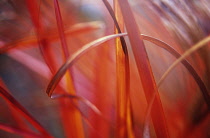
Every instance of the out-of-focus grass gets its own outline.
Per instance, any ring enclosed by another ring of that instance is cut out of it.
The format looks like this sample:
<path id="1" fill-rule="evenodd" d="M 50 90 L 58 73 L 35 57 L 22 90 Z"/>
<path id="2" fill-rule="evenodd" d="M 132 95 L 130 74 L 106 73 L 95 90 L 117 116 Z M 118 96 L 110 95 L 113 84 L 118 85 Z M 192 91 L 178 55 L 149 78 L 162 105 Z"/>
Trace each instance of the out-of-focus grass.
<path id="1" fill-rule="evenodd" d="M 42 131 L 42 127 L 53 137 L 130 137 L 209 137 L 209 92 L 210 88 L 209 71 L 209 51 L 210 15 L 210 4 L 208 0 L 194 1 L 181 1 L 159 0 L 137 1 L 117 0 L 111 1 L 77 0 L 40 0 L 36 1 L 24 0 L 2 0 L 0 4 L 0 61 L 1 93 L 0 104 L 0 137 L 48 137 L 48 134 Z M 157 83 L 168 68 L 174 63 L 175 59 L 185 55 L 192 46 L 200 42 L 206 38 L 200 49 L 196 50 L 182 61 L 183 66 L 177 65 L 164 79 L 161 85 Z M 29 113 L 40 125 L 36 125 L 28 120 L 20 108 Z M 123 34 L 114 34 L 114 33 L 128 32 L 128 38 Z M 19 103 L 15 107 L 10 103 L 16 103 L 13 98 Z M 165 48 L 167 52 L 158 47 Z"/>

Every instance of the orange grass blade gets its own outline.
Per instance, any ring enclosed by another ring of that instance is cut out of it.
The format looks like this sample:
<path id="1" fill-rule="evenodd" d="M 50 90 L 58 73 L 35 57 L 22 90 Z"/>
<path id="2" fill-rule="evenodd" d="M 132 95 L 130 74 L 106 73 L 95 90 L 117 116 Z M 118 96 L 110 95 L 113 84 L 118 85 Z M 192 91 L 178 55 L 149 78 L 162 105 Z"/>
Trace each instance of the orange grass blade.
<path id="1" fill-rule="evenodd" d="M 117 82 L 117 95 L 116 93 L 117 100 L 117 116 L 116 114 L 117 120 L 116 118 L 117 124 L 117 128 L 116 137 L 122 138 L 123 137 L 134 137 L 131 118 L 131 106 L 129 98 L 130 96 L 129 91 L 130 93 L 130 78 L 129 59 L 128 52 L 126 43 L 123 37 L 120 37 L 120 40 L 118 37 L 115 41 L 116 47 L 116 62 Z M 120 11 L 118 2 L 115 0 L 114 3 L 114 12 L 111 6 L 108 2 L 107 0 L 103 0 L 104 4 L 109 12 L 115 24 L 116 30 L 115 28 L 115 33 L 122 33 L 121 29 L 120 28 L 124 29 L 124 25 L 122 16 Z"/>
<path id="2" fill-rule="evenodd" d="M 43 136 L 36 134 L 32 132 L 17 128 L 12 127 L 4 124 L 0 123 L 0 130 L 3 130 L 7 132 L 16 134 L 26 137 L 35 138 L 39 138 L 43 137 Z"/>
<path id="3" fill-rule="evenodd" d="M 79 108 L 78 105 L 73 102 L 73 100 L 77 100 L 82 102 L 86 105 L 99 116 L 106 122 L 109 124 L 112 123 L 106 118 L 105 118 L 99 109 L 93 104 L 88 100 L 78 96 L 74 96 L 69 94 L 54 94 L 50 97 L 53 99 L 58 99 L 62 100 L 62 98 L 66 98 L 70 99 L 71 102 L 77 109 L 83 117 L 84 121 L 86 121 L 87 125 L 95 131 L 95 134 L 96 132 L 98 136 L 103 137 L 101 136 L 103 135 L 99 134 L 98 129 L 98 127 L 92 125 L 89 120 Z"/>
<path id="4" fill-rule="evenodd" d="M 194 52 L 201 48 L 210 42 L 210 34 L 209 36 L 205 38 L 193 46 L 178 58 L 166 71 L 162 76 L 158 83 L 158 86 L 160 86 L 169 73 L 182 61 L 188 56 Z M 207 102 L 208 108 L 210 111 L 210 97 L 208 93 L 202 93 L 206 102 Z"/>
<path id="5" fill-rule="evenodd" d="M 46 91 L 49 96 L 51 96 L 51 95 L 53 91 L 59 81 L 59 80 L 65 73 L 67 71 L 65 69 L 68 69 L 68 65 L 66 66 L 67 68 L 65 68 L 64 66 L 64 71 L 61 71 L 61 76 L 58 74 L 57 73 L 58 76 L 59 77 L 61 77 L 59 78 L 57 78 L 57 76 L 56 76 L 52 78 L 51 82 L 49 83 L 52 83 L 48 85 L 47 91 Z M 107 125 L 103 124 L 105 125 L 101 126 L 100 130 L 104 132 L 106 131 L 110 131 L 109 130 L 105 128 L 108 128 Z M 93 134 L 94 133 L 89 133 L 95 135 L 95 133 Z M 108 135 L 107 133 L 103 134 L 103 135 L 107 134 Z M 54 87 L 54 88 L 50 88 L 50 87 Z M 62 74 L 63 72 L 64 74 Z M 54 84 L 55 82 L 56 84 Z M 102 119 L 101 121 L 103 121 Z M 73 56 L 74 58 L 74 55 Z M 66 62 L 65 63 L 66 65 Z"/>
<path id="6" fill-rule="evenodd" d="M 117 106 L 116 104 L 117 110 L 117 132 L 116 137 L 119 138 L 127 137 L 128 133 L 127 131 L 126 118 L 128 117 L 127 114 L 127 104 L 129 96 L 129 86 L 130 80 L 129 73 L 129 65 L 128 52 L 126 55 L 123 51 L 123 49 L 119 38 L 117 38 L 115 42 L 116 46 L 116 64 L 117 82 L 117 92 L 116 96 L 117 100 Z"/>
<path id="7" fill-rule="evenodd" d="M 152 118 L 156 134 L 157 137 L 169 137 L 166 121 L 161 101 L 158 92 L 151 68 L 147 54 L 142 40 L 140 40 L 139 35 L 140 33 L 138 27 L 134 18 L 134 16 L 127 0 L 119 0 L 120 9 L 121 9 L 128 35 L 130 41 L 134 56 L 137 66 L 140 77 L 147 101 L 149 103 L 151 99 L 151 95 L 154 93 L 157 93 L 156 96 L 152 110 Z"/>
<path id="8" fill-rule="evenodd" d="M 13 42 L 3 45 L 0 49 L 0 54 L 4 53 L 13 48 L 22 47 L 30 45 L 33 45 L 38 43 L 37 40 L 38 39 L 34 36 L 28 36 L 26 37 Z"/>
<path id="9" fill-rule="evenodd" d="M 107 47 L 108 43 L 107 43 L 100 45 L 103 46 L 93 51 L 96 52 L 95 57 L 97 59 L 93 59 L 93 61 L 94 65 L 98 65 L 94 68 L 93 69 L 94 73 L 93 78 L 88 78 L 94 82 L 94 86 L 95 86 L 92 92 L 94 93 L 94 97 L 93 102 L 107 118 L 110 118 L 112 113 L 110 109 L 112 109 L 112 104 L 114 103 L 110 102 L 113 100 L 110 94 L 115 91 L 114 89 L 110 89 L 110 88 L 114 88 L 111 82 L 113 82 L 109 79 L 111 78 L 115 79 L 115 76 L 109 76 L 113 68 L 112 64 L 109 63 L 111 57 L 110 53 L 113 49 L 109 47 Z M 97 137 L 101 137 L 101 136 L 105 138 L 110 137 L 110 132 L 113 131 L 113 130 L 110 123 L 114 123 L 112 122 L 108 123 L 103 119 L 102 119 L 96 115 L 95 114 L 94 112 L 90 112 L 89 116 L 91 123 L 93 123 L 96 127 L 97 125 L 97 133 L 94 132 L 89 130 L 88 138 L 89 137 L 93 137 L 93 138 Z M 99 53 L 101 54 L 96 54 Z M 97 134 L 99 133 L 100 135 Z"/>
<path id="10" fill-rule="evenodd" d="M 5 89 L 0 86 L 0 94 L 12 107 L 16 110 L 27 120 L 39 131 L 45 136 L 47 137 L 51 137 L 49 133 L 39 124 L 40 123 L 36 121 L 27 111 L 24 107 L 20 104 L 19 103 L 14 97 L 13 99 L 13 96 L 8 93 Z"/>
<path id="11" fill-rule="evenodd" d="M 64 57 L 64 61 L 69 57 L 69 53 L 66 39 L 64 32 L 62 17 L 61 16 L 59 4 L 57 0 L 54 0 L 54 4 L 56 19 L 58 30 L 59 37 L 61 41 L 62 50 Z M 74 94 L 75 92 L 73 84 L 73 82 L 71 74 L 71 70 L 70 69 L 68 73 L 67 71 L 66 78 L 66 80 L 68 83 L 69 92 Z M 81 129 L 82 127 L 83 126 L 78 127 Z"/>
<path id="12" fill-rule="evenodd" d="M 134 125 L 133 116 L 133 112 L 131 104 L 131 99 L 129 98 L 131 97 L 127 98 L 127 109 L 126 107 L 127 111 L 126 109 L 127 113 L 125 114 L 127 114 L 126 118 L 127 128 L 128 138 L 135 138 L 134 130 L 133 129 Z"/>

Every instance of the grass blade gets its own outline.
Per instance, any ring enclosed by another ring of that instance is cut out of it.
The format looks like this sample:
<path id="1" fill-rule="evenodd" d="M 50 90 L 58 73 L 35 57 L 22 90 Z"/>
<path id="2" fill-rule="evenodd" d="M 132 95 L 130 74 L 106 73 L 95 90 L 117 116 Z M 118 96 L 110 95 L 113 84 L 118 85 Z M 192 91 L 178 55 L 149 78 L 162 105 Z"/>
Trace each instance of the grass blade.
<path id="1" fill-rule="evenodd" d="M 181 55 L 179 53 L 178 55 L 178 51 L 177 53 L 174 49 L 170 48 L 170 46 L 163 42 L 155 38 L 149 37 L 151 36 L 141 35 L 141 38 L 145 40 L 147 40 L 167 50 L 168 51 L 177 58 Z M 201 80 L 200 83 L 197 82 L 202 79 L 195 79 L 198 84 L 199 84 L 200 88 L 201 88 L 202 85 L 203 89 L 206 89 L 205 86 Z M 192 71 L 189 72 L 192 74 L 196 74 L 196 75 L 193 75 L 194 78 L 198 78 L 199 76 L 197 74 L 196 72 L 194 73 L 192 73 Z M 187 62 L 183 65 L 187 68 L 190 68 L 185 65 L 188 64 L 189 64 L 186 60 L 185 62 Z M 121 34 L 124 35 L 128 35 L 126 34 Z M 193 69 L 189 69 L 187 70 L 192 70 Z M 197 75 L 198 76 L 198 77 L 194 77 Z M 24 55 L 23 57 L 25 57 Z M 187 65 L 189 66 L 191 65 Z M 47 74 L 49 74 L 48 72 Z"/>
<path id="2" fill-rule="evenodd" d="M 83 128 L 81 115 L 79 113 L 75 108 L 75 107 L 70 104 L 69 101 L 66 101 L 66 105 L 69 105 L 69 108 L 67 108 L 68 111 L 64 111 L 67 109 L 65 109 L 63 110 L 64 114 L 63 113 L 64 119 L 68 119 L 68 122 L 66 122 L 66 120 L 62 123 L 64 123 L 65 130 L 67 137 L 76 137 L 83 138 L 84 136 L 84 132 Z M 54 0 L 54 4 L 56 19 L 58 29 L 59 37 L 61 41 L 61 44 L 64 57 L 64 62 L 69 57 L 69 53 L 66 38 L 64 32 L 63 22 L 62 19 L 59 5 L 58 0 Z M 71 75 L 71 71 L 70 68 L 68 73 L 67 71 L 66 77 L 66 81 L 68 85 L 67 84 L 68 92 L 71 94 L 75 94 L 75 89 L 73 84 L 73 80 Z M 75 130 L 71 132 L 68 131 L 71 130 Z M 64 101 L 63 103 L 65 104 Z"/>
<path id="3" fill-rule="evenodd" d="M 31 16 L 32 22 L 35 28 L 36 35 L 38 42 L 40 51 L 46 63 L 51 71 L 54 72 L 56 71 L 55 68 L 56 67 L 54 62 L 53 62 L 52 58 L 49 58 L 51 55 L 49 44 L 49 43 L 46 38 L 43 34 L 44 30 L 43 32 L 43 27 L 39 19 L 40 8 L 41 2 L 39 4 L 40 4 L 39 7 L 37 2 L 38 1 L 34 1 L 26 0 L 27 7 Z"/>
<path id="4" fill-rule="evenodd" d="M 29 131 L 24 130 L 17 128 L 12 127 L 4 124 L 0 123 L 0 130 L 2 130 L 6 131 L 10 133 L 14 133 L 22 136 L 33 138 L 41 138 L 42 136 Z"/>
<path id="5" fill-rule="evenodd" d="M 88 100 L 84 98 L 81 97 L 68 94 L 53 94 L 51 97 L 51 98 L 56 99 L 60 99 L 60 100 L 64 98 L 68 98 L 71 102 L 73 106 L 75 106 L 82 116 L 84 120 L 84 122 L 85 120 L 88 126 L 89 124 L 89 127 L 93 129 L 97 135 L 98 136 L 102 137 L 102 134 L 98 132 L 98 127 L 95 126 L 95 127 L 91 124 L 89 120 L 91 119 L 87 117 L 86 117 L 82 111 L 80 109 L 77 104 L 74 104 L 76 103 L 72 100 L 80 101 L 84 103 L 86 105 L 96 114 L 108 124 L 112 123 L 110 122 L 109 121 L 109 120 L 103 116 L 103 115 L 99 109 L 93 104 Z"/>
<path id="6" fill-rule="evenodd" d="M 210 103 L 209 105 L 210 100 L 210 96 L 209 95 L 206 87 L 204 83 L 200 77 L 192 66 L 187 60 L 183 59 L 181 62 L 186 68 L 192 76 L 198 85 L 204 97 L 204 99 L 207 104 L 210 110 Z M 173 56 L 177 58 L 177 59 L 181 57 L 181 54 L 180 54 L 169 45 L 165 43 L 164 42 L 152 37 L 144 35 L 141 35 L 141 37 L 143 40 L 147 40 L 166 50 L 172 54 Z M 159 83 L 158 88 L 160 85 Z"/>
<path id="7" fill-rule="evenodd" d="M 167 44 L 155 38 L 154 38 L 147 36 L 143 36 L 142 34 L 141 38 L 149 41 L 155 44 L 160 47 L 165 49 L 169 52 L 174 56 L 177 58 L 178 58 L 174 63 L 178 64 L 180 62 L 183 64 L 193 77 L 194 79 L 197 83 L 199 87 L 200 88 L 206 102 L 208 106 L 208 109 L 210 109 L 209 106 L 209 101 L 210 101 L 207 89 L 205 85 L 197 73 L 194 69 L 190 64 L 190 63 L 185 60 L 186 56 L 187 56 L 198 49 L 205 45 L 210 39 L 208 38 L 204 39 L 203 42 L 197 44 L 190 48 L 195 50 L 191 50 L 189 49 L 190 52 L 188 52 L 186 51 L 185 57 L 183 57 L 184 55 L 185 54 L 181 55 L 171 47 Z M 155 97 L 155 93 L 150 97 L 152 97 L 147 109 L 145 117 L 145 121 L 144 132 L 145 132 L 147 126 L 145 125 L 149 124 L 149 120 L 152 107 L 152 106 L 154 102 Z M 168 75 L 166 74 L 166 76 L 164 75 L 162 76 L 158 84 L 158 86 L 159 88 L 162 83 L 161 83 L 165 78 L 163 76 L 165 76 L 166 77 Z M 164 74 L 166 73 L 169 73 L 171 71 L 167 72 L 167 70 Z M 169 68 L 168 70 L 171 68 L 169 66 Z M 170 66 L 172 67 L 173 64 Z M 178 61 L 179 61 L 179 62 L 175 62 Z M 175 65 L 174 66 L 175 68 Z"/>
<path id="8" fill-rule="evenodd" d="M 9 105 L 7 105 L 8 108 L 10 112 L 11 115 L 12 113 L 12 118 L 14 118 L 14 120 L 20 129 L 24 129 L 26 131 L 30 131 L 30 129 L 29 129 L 27 124 L 26 123 L 23 119 L 22 117 L 21 119 L 21 117 L 15 109 Z M 8 91 L 6 86 L 0 78 L 0 86 L 1 86 L 6 90 Z M 27 138 L 25 135 L 24 138 Z"/>
<path id="9" fill-rule="evenodd" d="M 202 47 L 206 45 L 205 44 L 209 43 L 210 39 L 210 36 L 209 36 L 205 38 L 193 46 L 178 58 L 166 71 L 162 76 L 158 83 L 158 86 L 160 86 L 169 73 L 182 61 L 188 56 Z M 204 98 L 207 103 L 209 109 L 210 111 L 210 97 L 208 93 L 203 93 Z"/>
<path id="10" fill-rule="evenodd" d="M 166 121 L 161 101 L 158 92 L 151 68 L 147 54 L 142 40 L 140 40 L 139 35 L 140 33 L 132 12 L 128 2 L 127 0 L 119 0 L 120 9 L 121 9 L 128 35 L 131 45 L 136 63 L 137 64 L 138 72 L 140 76 L 145 95 L 148 103 L 149 103 L 151 99 L 151 95 L 156 92 L 156 97 L 154 103 L 155 103 L 152 109 L 152 114 L 151 114 L 153 122 L 157 137 L 169 137 Z"/>
<path id="11" fill-rule="evenodd" d="M 118 37 L 115 41 L 116 47 L 116 62 L 117 82 L 117 95 L 116 93 L 117 101 L 117 116 L 116 114 L 117 119 L 116 120 L 117 128 L 116 137 L 134 137 L 131 118 L 131 111 L 130 94 L 130 76 L 129 57 L 127 47 L 125 40 L 122 36 L 119 40 Z M 115 25 L 115 33 L 122 33 L 121 29 L 125 30 L 124 29 L 124 24 L 122 15 L 120 11 L 119 4 L 117 0 L 114 1 L 114 12 L 107 0 L 103 0 L 103 1 L 113 20 Z"/>
<path id="12" fill-rule="evenodd" d="M 100 38 L 85 45 L 83 47 L 73 54 L 72 55 L 72 56 L 68 58 L 66 62 L 64 63 L 53 77 L 48 85 L 46 92 L 49 96 L 51 96 L 53 92 L 60 80 L 64 75 L 66 71 L 67 71 L 69 67 L 73 65 L 80 57 L 88 51 L 107 41 L 112 39 L 115 38 L 125 35 L 126 34 L 114 34 L 116 35 L 111 35 Z"/>
<path id="13" fill-rule="evenodd" d="M 116 93 L 117 100 L 117 116 L 116 114 L 117 120 L 116 118 L 117 130 L 116 137 L 134 137 L 131 118 L 131 106 L 129 98 L 130 96 L 129 91 L 130 93 L 130 76 L 129 57 L 126 43 L 124 38 L 122 37 L 121 36 L 119 40 L 118 37 L 115 41 L 116 47 L 116 62 L 117 82 L 117 95 Z M 115 33 L 122 33 L 122 32 L 120 28 L 124 28 L 123 18 L 121 13 L 120 11 L 119 4 L 117 0 L 114 1 L 114 12 L 111 6 L 108 2 L 107 0 L 103 0 L 103 2 L 112 18 L 114 22 L 116 29 L 115 28 Z"/>
<path id="14" fill-rule="evenodd" d="M 60 75 L 55 75 L 53 81 L 51 81 L 46 92 L 50 97 L 52 93 L 55 88 L 56 87 L 52 85 L 57 85 L 62 76 L 64 74 L 68 67 L 71 67 L 81 56 L 95 47 L 96 47 L 105 42 L 110 40 L 121 36 L 125 36 L 128 34 L 124 33 L 121 33 L 123 34 L 116 34 L 103 37 L 89 43 L 84 46 L 79 50 L 72 55 L 72 56 L 68 58 L 67 62 L 64 64 L 63 65 L 56 74 L 60 74 L 61 76 L 56 79 L 55 80 L 55 76 L 59 76 Z M 140 37 L 145 40 L 149 41 L 165 49 L 169 52 L 174 56 L 177 58 L 181 55 L 167 44 L 155 38 L 145 35 L 142 34 Z M 190 64 L 185 60 L 184 59 L 183 64 L 189 71 L 195 79 L 195 80 L 198 84 L 201 89 L 202 87 L 203 92 L 206 93 L 206 88 L 204 84 L 199 76 Z M 55 83 L 57 84 L 54 84 Z"/>
<path id="15" fill-rule="evenodd" d="M 33 118 L 21 104 L 19 104 L 18 100 L 17 102 L 15 98 L 13 98 L 13 96 L 8 93 L 5 89 L 0 86 L 0 94 L 12 107 L 16 110 L 28 121 L 39 131 L 45 136 L 47 137 L 51 137 L 49 133 Z"/>
<path id="16" fill-rule="evenodd" d="M 96 29 L 102 28 L 103 24 L 104 23 L 97 21 L 93 21 L 95 22 L 91 22 L 79 23 L 67 28 L 65 28 L 65 32 L 64 32 L 66 36 L 71 36 L 76 35 L 82 33 L 87 33 L 91 31 L 98 30 Z M 11 49 L 16 48 L 21 48 L 23 47 L 36 45 L 38 44 L 37 37 L 38 36 L 33 35 L 32 36 L 28 36 L 23 38 L 1 46 L 0 50 L 0 54 L 4 53 Z M 49 31 L 44 34 L 46 39 L 47 40 L 51 42 L 51 43 L 59 40 L 59 37 L 57 33 L 56 34 L 54 29 Z"/>
<path id="17" fill-rule="evenodd" d="M 52 99 L 63 98 L 68 98 L 72 100 L 74 100 L 74 99 L 78 101 L 81 101 L 82 102 L 95 112 L 97 114 L 100 116 L 102 116 L 102 114 L 97 107 L 88 100 L 81 97 L 75 95 L 65 94 L 56 94 L 55 96 L 55 94 L 51 96 Z M 79 110 L 79 109 L 77 106 L 78 110 Z"/>
<path id="18" fill-rule="evenodd" d="M 61 42 L 61 43 L 65 57 L 66 58 L 70 57 L 69 56 L 68 48 L 65 35 L 64 32 L 63 24 L 61 15 L 60 10 L 59 4 L 57 0 L 54 0 L 55 13 L 56 17 L 57 24 L 59 35 Z"/>

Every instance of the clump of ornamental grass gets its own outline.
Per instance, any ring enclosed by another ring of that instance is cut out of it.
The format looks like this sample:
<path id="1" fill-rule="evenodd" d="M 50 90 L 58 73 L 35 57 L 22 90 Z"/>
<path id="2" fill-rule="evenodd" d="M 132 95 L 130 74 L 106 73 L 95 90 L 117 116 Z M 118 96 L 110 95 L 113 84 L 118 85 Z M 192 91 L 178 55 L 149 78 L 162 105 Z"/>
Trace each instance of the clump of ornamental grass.
<path id="1" fill-rule="evenodd" d="M 120 138 L 127 137 L 131 138 L 138 137 L 148 138 L 153 137 L 163 138 L 172 137 L 208 137 L 210 101 L 209 88 L 209 65 L 208 47 L 210 39 L 208 23 L 210 19 L 209 2 L 205 0 L 199 2 L 150 0 L 146 1 L 136 1 L 120 0 L 84 1 L 42 0 L 37 1 L 25 0 L 1 1 L 2 13 L 0 17 L 1 21 L 0 30 L 0 60 L 1 64 L 0 71 L 0 92 L 1 100 L 0 133 L 0 137 L 62 137 L 75 138 L 116 137 Z"/>

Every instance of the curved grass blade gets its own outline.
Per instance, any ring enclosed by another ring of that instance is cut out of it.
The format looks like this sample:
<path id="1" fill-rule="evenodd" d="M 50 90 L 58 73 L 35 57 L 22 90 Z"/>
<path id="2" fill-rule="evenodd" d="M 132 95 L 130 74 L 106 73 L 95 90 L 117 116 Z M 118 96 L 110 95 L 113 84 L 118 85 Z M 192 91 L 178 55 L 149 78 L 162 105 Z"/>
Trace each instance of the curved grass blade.
<path id="1" fill-rule="evenodd" d="M 31 70 L 38 74 L 44 78 L 48 80 L 50 80 L 52 74 L 51 73 L 48 67 L 47 66 L 47 65 L 33 57 L 32 56 L 25 53 L 19 50 L 15 50 L 16 49 L 12 50 L 12 51 L 8 53 L 10 57 L 14 59 L 24 65 Z M 64 90 L 65 85 L 66 84 L 62 81 L 60 85 L 58 85 L 59 90 L 58 91 L 62 92 L 67 93 L 65 89 Z"/>
<path id="2" fill-rule="evenodd" d="M 29 55 L 26 54 L 18 50 L 13 50 L 10 56 L 16 60 L 17 60 L 28 67 L 32 70 L 36 72 L 45 78 L 50 78 L 50 73 L 47 67 L 43 64 Z M 186 68 L 187 68 L 189 72 L 193 77 L 197 83 L 203 94 L 204 95 L 208 95 L 208 93 L 207 89 L 205 85 L 195 70 L 190 64 L 190 63 L 185 60 L 181 61 Z M 174 57 L 179 58 L 181 55 L 175 50 L 167 44 L 160 40 L 152 37 L 151 36 L 143 35 L 143 33 L 140 37 L 144 40 L 150 41 L 151 42 L 165 49 L 171 53 Z M 207 99 L 205 98 L 206 103 L 208 103 Z M 36 68 L 34 68 L 34 65 L 36 65 Z M 33 63 L 33 66 L 30 65 L 32 65 L 31 62 Z M 29 59 L 31 60 L 26 60 Z M 23 61 L 25 62 L 22 62 Z"/>
<path id="3" fill-rule="evenodd" d="M 207 41 L 203 41 L 202 43 L 194 45 L 191 49 L 195 49 L 190 51 L 192 52 L 190 53 L 186 51 L 188 54 L 185 54 L 185 58 L 184 56 L 183 58 L 184 53 L 183 55 L 181 55 L 171 47 L 167 44 L 155 38 L 150 37 L 146 36 L 141 36 L 143 40 L 144 39 L 147 40 L 165 49 L 178 59 L 175 61 L 180 61 L 175 64 L 178 64 L 180 62 L 185 66 L 193 77 L 196 82 L 201 90 L 201 91 L 208 106 L 209 109 L 209 101 L 210 101 L 207 89 L 205 85 L 197 73 L 187 60 L 185 60 L 186 56 L 187 55 L 187 56 L 201 47 L 204 46 Z M 154 102 L 155 96 L 155 92 L 152 96 L 150 103 L 149 102 L 145 117 L 145 121 L 144 132 L 146 132 L 147 127 L 148 127 L 150 115 L 152 106 Z M 163 81 L 165 78 L 164 79 L 162 75 L 162 79 L 159 79 L 162 81 L 159 81 L 158 86 L 159 88 L 162 83 L 160 82 Z M 199 48 L 192 48 L 196 46 Z M 171 67 L 173 65 L 172 63 Z M 166 73 L 165 71 L 164 75 Z M 207 97 L 204 96 L 207 95 Z M 209 40 L 210 42 L 210 39 Z"/>
<path id="4" fill-rule="evenodd" d="M 57 71 L 55 62 L 54 62 L 51 50 L 49 46 L 49 42 L 43 34 L 42 27 L 39 20 L 39 12 L 35 12 L 38 10 L 33 7 L 36 7 L 37 4 L 34 0 L 33 2 L 27 1 L 28 3 L 29 10 L 31 14 L 33 22 L 36 29 L 37 36 L 40 50 L 46 63 L 53 74 L 56 71 L 56 69 Z M 81 119 L 79 114 L 69 102 L 61 101 L 60 101 L 62 105 L 61 108 L 62 108 L 62 112 L 63 118 L 62 116 L 64 126 L 66 130 L 65 132 L 66 132 L 67 137 L 84 137 L 83 129 Z M 56 0 L 54 0 L 55 11 L 57 24 L 58 26 L 59 37 L 60 37 L 62 48 L 64 55 L 64 61 L 69 55 L 69 51 L 68 53 L 67 45 L 63 29 L 62 19 L 61 16 L 58 1 Z M 71 74 L 69 72 L 67 76 L 66 74 L 67 83 L 69 83 L 68 87 L 70 92 L 74 92 L 73 82 L 71 78 Z M 72 133 L 70 133 L 69 129 L 70 130 L 76 130 Z M 67 109 L 64 107 L 68 107 L 66 106 L 69 105 L 69 108 Z"/>
<path id="5" fill-rule="evenodd" d="M 55 94 L 51 96 L 52 99 L 63 98 L 70 98 L 71 100 L 75 100 L 74 99 L 78 101 L 81 101 L 82 102 L 95 112 L 97 114 L 100 116 L 102 116 L 102 114 L 98 108 L 88 100 L 81 97 L 75 95 L 65 94 Z"/>
<path id="6" fill-rule="evenodd" d="M 23 136 L 33 138 L 40 138 L 44 136 L 39 135 L 29 131 L 24 130 L 17 128 L 12 127 L 4 124 L 0 123 L 0 130 L 7 131 L 5 132 L 13 133 Z"/>
<path id="7" fill-rule="evenodd" d="M 24 107 L 20 104 L 19 103 L 14 97 L 13 99 L 13 96 L 8 93 L 5 89 L 0 86 L 0 94 L 12 107 L 16 110 L 28 121 L 40 132 L 45 136 L 48 137 L 52 137 L 39 123 L 39 122 L 36 121 L 27 111 Z"/>
<path id="8" fill-rule="evenodd" d="M 158 86 L 160 86 L 170 72 L 182 61 L 188 56 L 202 47 L 206 45 L 204 44 L 206 44 L 210 42 L 210 36 L 209 36 L 205 38 L 193 46 L 178 58 L 166 71 L 162 76 L 158 83 Z M 210 111 L 210 97 L 208 93 L 203 93 L 204 98 L 207 103 L 209 109 Z"/>
<path id="9" fill-rule="evenodd" d="M 56 86 L 60 79 L 67 69 L 69 67 L 75 62 L 76 62 L 77 59 L 88 51 L 102 43 L 111 39 L 118 37 L 128 35 L 125 33 L 121 34 L 119 34 L 107 36 L 104 37 L 96 40 L 86 45 L 81 49 L 70 57 L 67 61 L 60 69 L 56 74 L 49 84 L 48 87 L 47 91 L 48 95 L 51 95 Z M 147 40 L 165 49 L 177 58 L 181 55 L 167 44 L 155 38 L 144 35 L 141 35 L 141 38 L 145 40 Z M 199 76 L 190 64 L 185 60 L 182 63 L 188 70 L 198 84 L 201 90 L 205 93 L 207 92 L 206 88 L 204 84 Z M 151 100 L 148 106 L 147 114 L 148 118 L 151 111 L 152 105 L 154 101 L 155 97 L 155 93 L 151 96 Z M 147 120 L 149 119 L 145 119 Z"/>
<path id="10" fill-rule="evenodd" d="M 73 54 L 72 55 L 72 56 L 67 59 L 67 60 L 60 68 L 51 80 L 49 84 L 48 85 L 46 92 L 49 95 L 47 96 L 51 96 L 55 88 L 59 82 L 62 77 L 63 77 L 65 73 L 68 69 L 68 68 L 74 64 L 74 62 L 80 58 L 78 57 L 80 57 L 88 51 L 107 41 L 112 39 L 115 38 L 125 35 L 126 34 L 114 34 L 116 35 L 111 35 L 100 38 L 85 45 L 83 47 Z"/>
<path id="11" fill-rule="evenodd" d="M 127 33 L 124 33 L 120 34 L 116 34 L 103 37 L 89 43 L 85 45 L 71 56 L 67 60 L 60 68 L 59 70 L 54 76 L 48 85 L 46 92 L 50 97 L 59 81 L 65 73 L 67 69 L 68 68 L 72 66 L 79 58 L 87 52 L 105 42 L 118 37 L 127 35 Z M 159 40 L 152 37 L 141 34 L 141 38 L 149 41 L 155 44 L 159 44 L 156 46 L 159 46 L 165 49 L 169 52 L 176 57 L 178 57 L 180 54 L 172 48 L 167 44 Z M 183 64 L 189 71 L 195 79 L 202 91 L 203 89 L 205 94 L 206 87 L 199 76 L 189 63 L 185 60 L 184 60 Z"/>
<path id="12" fill-rule="evenodd" d="M 204 83 L 200 77 L 192 66 L 188 61 L 183 58 L 183 60 L 181 62 L 186 68 L 192 76 L 198 85 L 201 91 L 205 101 L 207 104 L 210 110 L 210 106 L 209 101 L 210 103 L 210 97 L 208 93 L 207 89 Z M 174 49 L 169 45 L 162 41 L 152 37 L 151 36 L 141 35 L 141 37 L 143 40 L 147 40 L 166 50 L 171 54 L 178 59 L 179 58 L 181 57 L 181 54 L 180 54 Z M 161 84 L 158 84 L 158 88 L 160 85 Z"/>
<path id="13" fill-rule="evenodd" d="M 116 37 L 127 35 L 127 34 L 123 33 L 125 34 L 118 34 L 104 37 L 96 40 L 86 45 L 81 49 L 79 51 L 72 55 L 72 57 L 67 60 L 67 61 L 60 69 L 54 77 L 48 86 L 47 92 L 49 96 L 50 95 L 51 95 L 54 89 L 59 81 L 60 78 L 57 76 L 62 75 L 59 77 L 63 77 L 62 76 L 67 69 L 69 67 L 81 56 L 88 51 L 102 43 Z M 145 35 L 141 35 L 141 38 L 145 40 L 147 40 L 167 50 L 168 51 L 177 58 L 181 55 L 177 52 L 175 50 L 165 43 L 159 40 Z M 201 90 L 204 92 L 206 91 L 206 88 L 199 76 L 190 64 L 185 60 L 181 63 L 183 63 L 186 68 L 187 68 L 198 84 Z M 155 94 L 154 94 L 150 97 L 152 97 L 148 107 L 147 115 L 145 116 L 149 116 L 150 113 L 148 112 L 151 112 L 152 104 L 153 103 L 155 98 Z M 147 118 L 146 120 L 148 120 Z"/>

